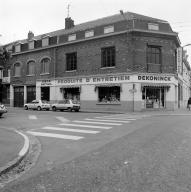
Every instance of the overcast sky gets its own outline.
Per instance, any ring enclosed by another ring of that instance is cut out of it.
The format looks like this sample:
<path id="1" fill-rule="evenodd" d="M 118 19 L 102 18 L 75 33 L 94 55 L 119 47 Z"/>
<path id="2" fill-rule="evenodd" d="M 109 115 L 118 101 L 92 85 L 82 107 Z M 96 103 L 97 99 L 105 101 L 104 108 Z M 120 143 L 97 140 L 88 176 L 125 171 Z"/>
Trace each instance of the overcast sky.
<path id="1" fill-rule="evenodd" d="M 116 14 L 122 9 L 125 13 L 127 11 L 145 15 L 168 21 L 171 25 L 174 31 L 179 33 L 179 36 L 182 46 L 191 43 L 191 0 L 0 0 L 1 4 L 0 9 L 0 34 L 2 35 L 0 38 L 0 44 L 5 44 L 13 41 L 27 38 L 27 34 L 30 29 L 36 35 L 38 35 L 64 28 L 65 22 L 65 17 L 67 17 L 67 5 L 70 4 L 70 9 L 69 13 L 71 18 L 74 20 L 75 24 L 79 24 L 88 21 Z M 191 46 L 185 47 L 188 51 L 190 64 L 191 62 Z"/>

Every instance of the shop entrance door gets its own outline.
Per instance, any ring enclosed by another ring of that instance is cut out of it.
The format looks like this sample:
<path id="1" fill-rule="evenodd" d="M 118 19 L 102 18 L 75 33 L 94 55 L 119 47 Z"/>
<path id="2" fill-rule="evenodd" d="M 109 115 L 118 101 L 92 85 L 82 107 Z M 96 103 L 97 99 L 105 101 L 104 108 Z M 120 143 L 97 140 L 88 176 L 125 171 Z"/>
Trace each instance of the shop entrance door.
<path id="1" fill-rule="evenodd" d="M 165 92 L 165 88 L 148 87 L 144 87 L 142 91 L 143 100 L 145 101 L 145 108 L 165 108 L 166 106 Z"/>
<path id="2" fill-rule="evenodd" d="M 14 107 L 23 107 L 24 103 L 24 87 L 15 87 L 14 90 Z"/>
<path id="3" fill-rule="evenodd" d="M 41 87 L 41 100 L 51 101 L 50 100 L 50 87 Z"/>

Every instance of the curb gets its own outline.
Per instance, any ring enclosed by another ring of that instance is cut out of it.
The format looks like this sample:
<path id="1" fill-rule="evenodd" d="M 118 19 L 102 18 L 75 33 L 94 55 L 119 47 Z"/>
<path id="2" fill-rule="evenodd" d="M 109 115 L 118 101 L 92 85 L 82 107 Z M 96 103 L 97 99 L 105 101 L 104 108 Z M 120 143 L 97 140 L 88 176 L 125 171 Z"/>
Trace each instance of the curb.
<path id="1" fill-rule="evenodd" d="M 24 139 L 24 144 L 22 148 L 18 154 L 18 156 L 14 159 L 6 164 L 5 166 L 1 167 L 0 168 L 0 176 L 1 176 L 6 173 L 8 172 L 19 164 L 27 154 L 28 153 L 30 144 L 29 139 L 28 137 L 19 131 L 15 130 L 14 130 L 16 133 L 21 135 Z"/>

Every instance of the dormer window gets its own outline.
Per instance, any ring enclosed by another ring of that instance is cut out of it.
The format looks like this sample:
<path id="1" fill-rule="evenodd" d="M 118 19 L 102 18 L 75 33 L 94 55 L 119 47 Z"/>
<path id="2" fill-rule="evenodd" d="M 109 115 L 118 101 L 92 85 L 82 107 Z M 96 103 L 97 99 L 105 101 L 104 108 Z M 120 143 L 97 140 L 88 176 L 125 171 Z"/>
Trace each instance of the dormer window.
<path id="1" fill-rule="evenodd" d="M 76 40 L 76 34 L 73 34 L 68 36 L 68 41 L 72 41 Z"/>
<path id="2" fill-rule="evenodd" d="M 44 36 L 42 39 L 42 47 L 48 46 L 49 44 L 49 36 Z"/>
<path id="3" fill-rule="evenodd" d="M 104 27 L 104 34 L 110 33 L 114 32 L 114 26 L 108 26 Z"/>
<path id="4" fill-rule="evenodd" d="M 94 30 L 88 30 L 90 31 L 86 31 L 85 34 L 85 38 L 93 37 L 94 35 Z"/>
<path id="5" fill-rule="evenodd" d="M 34 49 L 35 40 L 30 40 L 28 44 L 29 46 L 29 50 Z"/>
<path id="6" fill-rule="evenodd" d="M 148 23 L 148 29 L 151 30 L 159 30 L 159 24 L 153 23 Z"/>
<path id="7" fill-rule="evenodd" d="M 19 43 L 15 45 L 15 51 L 16 53 L 21 51 L 21 43 Z"/>

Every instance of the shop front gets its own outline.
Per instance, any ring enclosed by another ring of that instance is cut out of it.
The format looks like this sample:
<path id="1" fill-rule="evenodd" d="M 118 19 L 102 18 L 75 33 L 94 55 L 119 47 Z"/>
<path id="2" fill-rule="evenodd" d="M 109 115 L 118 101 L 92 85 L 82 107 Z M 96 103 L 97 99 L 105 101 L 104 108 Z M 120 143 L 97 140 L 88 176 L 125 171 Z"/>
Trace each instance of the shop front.
<path id="1" fill-rule="evenodd" d="M 176 108 L 177 88 L 177 81 L 173 75 L 156 75 L 148 74 L 150 75 L 140 74 L 106 74 L 108 75 L 87 76 L 85 77 L 61 78 L 49 80 L 38 80 L 36 84 L 37 90 L 36 95 L 38 99 L 43 97 L 42 90 L 46 88 L 48 90 L 46 95 L 49 95 L 51 103 L 57 101 L 67 99 L 71 99 L 80 101 L 82 110 L 115 111 L 122 111 L 122 112 L 147 110 L 152 109 L 168 109 L 173 110 Z"/>

